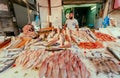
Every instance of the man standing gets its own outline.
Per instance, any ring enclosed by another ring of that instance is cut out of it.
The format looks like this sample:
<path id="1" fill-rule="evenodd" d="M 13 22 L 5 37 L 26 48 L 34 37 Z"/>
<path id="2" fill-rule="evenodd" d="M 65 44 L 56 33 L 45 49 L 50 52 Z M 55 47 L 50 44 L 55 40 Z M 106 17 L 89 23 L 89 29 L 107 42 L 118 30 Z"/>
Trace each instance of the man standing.
<path id="1" fill-rule="evenodd" d="M 65 29 L 67 27 L 71 30 L 75 30 L 75 28 L 78 32 L 79 29 L 78 22 L 74 17 L 74 15 L 72 11 L 69 15 L 69 19 L 67 19 L 65 24 L 64 27 Z"/>

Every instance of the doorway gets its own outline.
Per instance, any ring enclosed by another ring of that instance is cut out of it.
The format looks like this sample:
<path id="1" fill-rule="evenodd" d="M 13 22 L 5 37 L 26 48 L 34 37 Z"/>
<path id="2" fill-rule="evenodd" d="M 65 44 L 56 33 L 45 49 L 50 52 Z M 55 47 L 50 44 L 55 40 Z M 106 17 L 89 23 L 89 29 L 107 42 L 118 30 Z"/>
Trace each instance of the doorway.
<path id="1" fill-rule="evenodd" d="M 63 11 L 62 15 L 63 13 L 62 18 L 62 23 L 64 26 L 66 19 L 66 14 L 69 14 L 72 10 L 74 13 L 75 20 L 76 18 L 79 24 L 79 27 L 86 27 L 84 26 L 90 27 L 94 27 L 96 22 L 96 18 L 97 20 L 96 15 L 98 15 L 101 7 L 101 4 L 81 4 L 79 5 L 64 5 L 63 7 Z"/>
<path id="2" fill-rule="evenodd" d="M 77 20 L 79 24 L 79 27 L 83 27 L 87 25 L 87 21 L 88 15 L 87 15 L 89 11 L 90 7 L 75 7 L 74 10 L 74 16 Z"/>

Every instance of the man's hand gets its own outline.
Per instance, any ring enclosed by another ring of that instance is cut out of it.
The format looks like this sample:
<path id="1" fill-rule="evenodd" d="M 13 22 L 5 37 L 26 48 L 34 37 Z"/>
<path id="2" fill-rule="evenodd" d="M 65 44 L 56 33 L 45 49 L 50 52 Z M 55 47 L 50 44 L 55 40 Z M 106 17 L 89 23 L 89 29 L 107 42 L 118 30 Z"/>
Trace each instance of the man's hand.
<path id="1" fill-rule="evenodd" d="M 79 27 L 80 26 L 76 25 L 76 30 L 79 31 Z"/>
<path id="2" fill-rule="evenodd" d="M 63 27 L 64 30 L 66 30 L 67 25 L 65 24 Z"/>

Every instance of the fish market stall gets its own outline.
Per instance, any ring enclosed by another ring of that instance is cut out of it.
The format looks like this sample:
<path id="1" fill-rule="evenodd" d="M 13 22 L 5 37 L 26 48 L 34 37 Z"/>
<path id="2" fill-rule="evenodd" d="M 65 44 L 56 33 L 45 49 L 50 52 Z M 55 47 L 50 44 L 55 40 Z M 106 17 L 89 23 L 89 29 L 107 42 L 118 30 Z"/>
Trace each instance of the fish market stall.
<path id="1" fill-rule="evenodd" d="M 53 28 L 49 28 L 41 30 L 38 34 L 38 37 L 34 38 L 30 36 L 28 37 L 23 36 L 11 37 L 5 40 L 0 43 L 0 78 L 51 78 L 104 78 L 120 78 L 120 45 L 118 41 L 119 41 L 119 34 L 115 35 L 115 33 L 119 32 L 120 29 L 116 28 L 116 32 L 109 31 L 107 31 L 112 29 L 108 28 L 110 29 L 101 29 L 92 31 L 88 28 L 80 28 L 79 31 L 70 30 L 66 28 L 67 29 Z M 105 32 L 102 30 L 106 30 Z"/>

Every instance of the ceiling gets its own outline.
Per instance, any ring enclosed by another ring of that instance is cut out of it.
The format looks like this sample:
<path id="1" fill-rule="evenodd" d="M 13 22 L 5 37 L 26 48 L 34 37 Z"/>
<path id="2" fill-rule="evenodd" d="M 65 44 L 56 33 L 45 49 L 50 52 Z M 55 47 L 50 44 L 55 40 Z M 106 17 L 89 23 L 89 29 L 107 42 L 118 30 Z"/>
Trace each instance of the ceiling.
<path id="1" fill-rule="evenodd" d="M 74 5 L 78 4 L 76 5 L 83 4 L 90 4 L 101 3 L 107 0 L 62 0 L 63 5 Z M 38 0 L 27 0 L 28 4 L 29 4 L 29 8 L 33 10 L 36 10 L 36 1 Z M 25 0 L 8 0 L 11 1 L 13 3 L 19 4 L 20 5 L 26 7 L 26 5 Z"/>
<path id="2" fill-rule="evenodd" d="M 27 2 L 30 9 L 35 10 L 36 10 L 36 5 L 35 7 L 36 3 L 35 5 L 36 1 L 37 0 L 27 0 Z M 25 3 L 26 0 L 9 0 L 10 2 L 18 4 L 24 7 L 26 7 L 26 1 Z"/>

